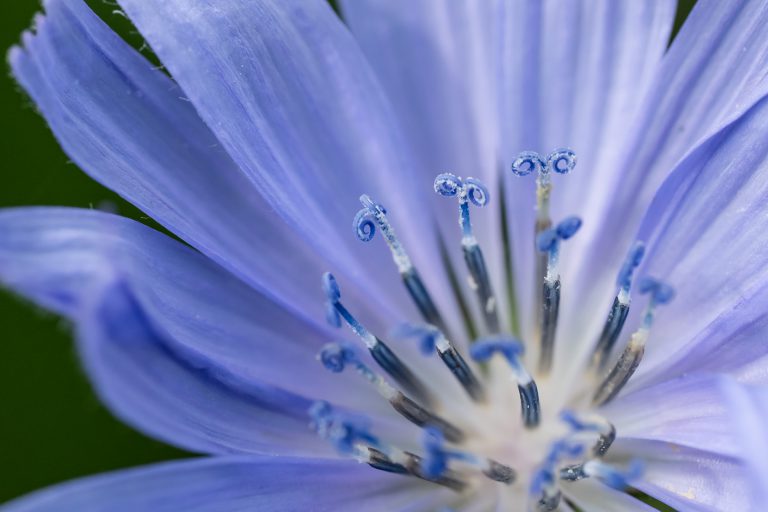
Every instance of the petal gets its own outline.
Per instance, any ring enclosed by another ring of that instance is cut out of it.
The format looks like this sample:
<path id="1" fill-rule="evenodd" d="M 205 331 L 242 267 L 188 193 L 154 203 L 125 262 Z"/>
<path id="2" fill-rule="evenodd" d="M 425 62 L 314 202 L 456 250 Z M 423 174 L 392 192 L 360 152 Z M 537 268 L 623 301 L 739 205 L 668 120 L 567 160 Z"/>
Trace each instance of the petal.
<path id="1" fill-rule="evenodd" d="M 310 303 L 306 282 L 326 269 L 321 260 L 284 226 L 275 223 L 273 214 L 204 124 L 176 84 L 126 44 L 80 1 L 46 1 L 47 17 L 38 17 L 35 36 L 27 32 L 24 37 L 25 47 L 12 49 L 9 59 L 16 77 L 33 98 L 65 150 L 74 161 L 93 177 L 137 205 L 170 230 L 249 281 L 267 289 L 300 314 L 322 308 L 313 297 Z"/>
<path id="2" fill-rule="evenodd" d="M 693 377 L 631 394 L 615 404 L 618 438 L 608 457 L 617 459 L 640 458 L 645 462 L 646 472 L 637 487 L 667 504 L 683 510 L 758 510 L 765 502 L 767 485 L 765 455 L 768 420 L 768 387 L 743 386 L 730 379 L 719 377 Z M 633 399 L 643 397 L 645 413 L 652 402 L 659 420 L 642 419 L 637 411 L 628 413 L 622 409 L 632 407 Z M 665 398 L 664 393 L 681 395 L 676 399 Z M 677 406 L 682 412 L 669 411 Z M 695 405 L 684 405 L 686 401 Z"/>
<path id="3" fill-rule="evenodd" d="M 387 207 L 392 221 L 414 260 L 430 271 L 423 276 L 455 327 L 459 326 L 449 284 L 442 272 L 442 261 L 431 219 L 422 205 L 435 196 L 430 183 L 416 180 L 413 165 L 388 105 L 356 44 L 325 1 L 244 2 L 231 0 L 125 0 L 120 3 L 237 164 L 251 180 L 274 211 L 306 239 L 309 246 L 328 259 L 332 269 L 343 269 L 355 278 L 377 283 L 367 300 L 374 303 L 380 295 L 397 299 L 404 296 L 387 252 L 379 244 L 364 249 L 351 233 L 350 222 L 360 207 L 359 194 L 368 193 Z M 402 314 L 407 300 L 392 300 L 390 310 Z M 381 267 L 385 272 L 369 271 Z"/>
<path id="4" fill-rule="evenodd" d="M 250 180 L 226 153 L 186 98 L 184 91 L 114 34 L 82 1 L 51 0 L 46 2 L 47 16 L 38 18 L 36 35 L 25 34 L 25 48 L 14 48 L 9 56 L 15 75 L 30 93 L 70 157 L 96 179 L 119 192 L 179 236 L 258 289 L 271 296 L 299 316 L 321 324 L 323 316 L 322 301 L 317 292 L 322 273 L 332 268 L 343 285 L 346 298 L 373 310 L 401 322 L 403 311 L 410 311 L 407 300 L 397 301 L 372 280 L 388 276 L 363 272 L 357 257 L 329 246 L 320 251 L 307 244 L 306 239 L 283 222 Z M 390 276 L 386 280 L 395 295 L 402 294 L 401 285 Z M 343 227 L 348 228 L 355 210 L 350 210 Z M 317 282 L 317 288 L 306 284 Z"/>
<path id="5" fill-rule="evenodd" d="M 765 68 L 768 63 L 768 35 L 763 28 L 768 18 L 768 6 L 760 2 L 725 2 L 706 0 L 697 3 L 653 77 L 653 83 L 644 98 L 637 98 L 639 117 L 618 132 L 621 136 L 608 156 L 596 166 L 593 178 L 587 186 L 595 188 L 596 184 L 609 193 L 590 197 L 579 195 L 581 201 L 590 205 L 583 229 L 573 246 L 583 249 L 568 265 L 564 274 L 578 276 L 578 284 L 573 284 L 582 303 L 589 297 L 609 302 L 613 292 L 613 272 L 606 274 L 605 269 L 618 269 L 649 203 L 659 187 L 680 160 L 695 149 L 700 143 L 744 113 L 768 91 Z"/>
<path id="6" fill-rule="evenodd" d="M 564 484 L 563 490 L 568 499 L 581 510 L 593 512 L 606 512 L 641 511 L 652 512 L 656 509 L 629 495 L 594 481 L 588 479 L 577 482 Z"/>
<path id="7" fill-rule="evenodd" d="M 449 169 L 460 174 L 479 175 L 496 194 L 501 166 L 504 174 L 515 155 L 525 149 L 544 151 L 571 144 L 580 155 L 579 173 L 591 172 L 599 148 L 611 151 L 615 145 L 602 140 L 620 131 L 637 112 L 637 97 L 647 88 L 665 47 L 674 14 L 674 2 L 547 2 L 543 8 L 539 3 L 513 2 L 391 2 L 380 0 L 343 1 L 344 15 L 383 84 L 425 169 L 434 175 L 435 169 Z M 512 178 L 507 205 L 512 236 L 515 285 L 520 318 L 530 331 L 533 252 L 533 181 Z M 485 215 L 478 231 L 494 275 L 504 274 L 501 215 Z M 576 214 L 586 202 L 576 192 L 563 209 Z M 496 292 L 504 300 L 503 289 Z M 568 210 L 578 204 L 578 211 Z M 580 179 L 586 185 L 592 180 Z"/>
<path id="8" fill-rule="evenodd" d="M 693 450 L 679 451 L 674 445 L 653 442 L 625 443 L 618 441 L 611 451 L 642 455 L 645 466 L 643 480 L 634 484 L 640 490 L 677 510 L 710 512 L 729 510 L 757 510 L 749 495 L 749 480 L 744 468 L 738 460 Z"/>
<path id="9" fill-rule="evenodd" d="M 560 147 L 570 147 L 577 153 L 579 162 L 572 175 L 553 177 L 552 216 L 554 222 L 576 213 L 583 219 L 585 232 L 601 219 L 592 206 L 615 192 L 597 173 L 617 152 L 626 131 L 642 113 L 638 100 L 649 88 L 666 48 L 675 13 L 675 1 L 621 2 L 607 1 L 557 2 L 543 4 L 523 3 L 526 13 L 509 12 L 512 28 L 506 30 L 505 54 L 515 56 L 523 49 L 528 52 L 524 58 L 504 59 L 505 63 L 512 62 L 505 73 L 503 110 L 506 114 L 503 140 L 508 144 L 506 161 L 508 165 L 519 151 L 532 149 L 544 153 Z M 562 307 L 558 344 L 560 365 L 572 366 L 573 331 L 582 329 L 584 318 L 594 317 L 594 310 L 589 302 L 594 287 L 580 285 L 581 271 L 572 271 L 579 257 L 586 257 L 594 264 L 594 253 L 586 253 L 586 233 L 580 233 L 563 248 L 563 278 L 564 302 L 578 296 L 577 307 Z M 535 283 L 533 270 L 534 224 L 530 214 L 511 217 L 515 248 L 512 258 L 523 277 L 519 281 L 523 301 L 541 284 Z M 524 211 L 533 212 L 535 203 L 534 183 L 531 177 L 510 179 L 510 203 Z M 589 265 L 589 269 L 614 277 L 612 266 L 602 264 Z M 533 319 L 537 316 L 530 309 L 525 317 Z"/>
<path id="10" fill-rule="evenodd" d="M 723 391 L 736 413 L 732 415 L 732 427 L 736 436 L 747 441 L 741 445 L 741 456 L 746 463 L 751 484 L 752 495 L 755 503 L 765 504 L 768 500 L 768 460 L 765 455 L 768 451 L 768 438 L 765 433 L 768 429 L 768 386 L 747 386 L 739 385 L 732 381 L 723 382 Z"/>
<path id="11" fill-rule="evenodd" d="M 215 457 L 173 462 L 115 472 L 66 483 L 37 492 L 0 507 L 3 512 L 42 512 L 65 511 L 94 512 L 175 512 L 181 510 L 193 512 L 221 512 L 249 510 L 272 512 L 291 510 L 336 511 L 396 511 L 411 500 L 435 491 L 431 486 L 414 484 L 403 477 L 386 474 L 352 462 L 269 457 Z"/>
<path id="12" fill-rule="evenodd" d="M 491 191 L 492 203 L 482 211 L 473 212 L 476 230 L 492 275 L 501 276 L 503 271 L 501 238 L 499 181 L 497 148 L 499 144 L 496 71 L 498 44 L 499 6 L 492 2 L 475 2 L 350 0 L 342 2 L 344 18 L 361 46 L 393 106 L 399 122 L 417 158 L 420 182 L 428 186 L 437 174 L 448 171 L 462 177 L 474 176 L 482 180 Z M 455 267 L 462 276 L 466 272 L 459 246 L 460 231 L 456 228 L 456 202 L 437 199 L 428 202 L 439 223 Z M 506 283 L 495 290 L 502 316 L 508 316 Z M 473 296 L 469 287 L 461 280 L 466 295 Z"/>
<path id="13" fill-rule="evenodd" d="M 370 412 L 374 420 L 380 411 L 385 418 L 392 414 L 380 398 L 354 379 L 355 375 L 336 376 L 327 373 L 315 359 L 321 343 L 332 340 L 332 333 L 301 320 L 236 279 L 199 254 L 138 223 L 106 214 L 86 210 L 40 208 L 1 211 L 0 216 L 0 278 L 5 285 L 74 320 L 87 369 L 104 401 L 127 422 L 163 440 L 200 452 L 261 451 L 288 453 L 312 453 L 328 450 L 308 428 L 307 409 L 313 399 L 326 399 L 337 404 Z M 401 422 L 388 428 L 388 433 L 397 437 Z"/>
<path id="14" fill-rule="evenodd" d="M 736 456 L 739 446 L 732 427 L 732 413 L 728 398 L 721 390 L 724 378 L 708 376 L 684 376 L 624 395 L 603 409 L 606 418 L 613 422 L 622 439 L 650 440 L 668 443 L 680 449 L 684 447 L 710 451 L 721 455 Z M 648 414 L 649 408 L 653 408 L 654 414 Z"/>
<path id="15" fill-rule="evenodd" d="M 640 231 L 640 237 L 650 243 L 644 272 L 669 282 L 677 291 L 675 301 L 659 310 L 642 366 L 632 384 L 636 387 L 646 381 L 659 380 L 699 367 L 703 369 L 738 371 L 738 367 L 766 355 L 766 346 L 758 340 L 764 313 L 757 310 L 762 302 L 768 277 L 768 245 L 763 234 L 765 230 L 765 206 L 768 196 L 768 96 L 735 121 L 709 139 L 679 165 L 659 191 L 649 209 Z M 765 378 L 762 372 L 753 378 Z"/>

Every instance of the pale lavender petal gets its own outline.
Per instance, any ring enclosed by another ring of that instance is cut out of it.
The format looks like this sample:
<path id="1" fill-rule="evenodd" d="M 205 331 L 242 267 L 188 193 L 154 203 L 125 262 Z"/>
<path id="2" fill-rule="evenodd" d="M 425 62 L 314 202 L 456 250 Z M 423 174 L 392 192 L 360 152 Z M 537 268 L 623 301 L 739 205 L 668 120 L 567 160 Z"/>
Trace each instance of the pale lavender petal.
<path id="1" fill-rule="evenodd" d="M 377 0 L 349 0 L 342 3 L 344 19 L 349 25 L 393 105 L 396 114 L 418 162 L 417 182 L 428 189 L 438 173 L 450 172 L 463 177 L 473 176 L 483 181 L 490 190 L 492 201 L 488 207 L 473 212 L 474 225 L 492 275 L 503 276 L 500 215 L 498 101 L 497 67 L 500 36 L 500 8 L 496 2 L 456 2 L 433 0 L 417 2 Z M 424 204 L 424 208 L 434 213 L 446 242 L 453 266 L 460 275 L 467 274 L 459 246 L 461 233 L 456 224 L 457 202 L 436 197 Z M 509 317 L 507 284 L 499 279 L 495 290 L 502 316 Z M 474 296 L 463 278 L 460 282 L 466 296 Z"/>
<path id="2" fill-rule="evenodd" d="M 466 3 L 434 0 L 415 4 L 374 0 L 343 2 L 344 14 L 389 95 L 422 160 L 428 168 L 481 176 L 494 192 L 514 156 L 522 150 L 548 151 L 561 146 L 573 146 L 580 155 L 579 175 L 567 178 L 577 189 L 580 182 L 587 189 L 599 151 L 610 152 L 616 147 L 602 140 L 621 132 L 638 111 L 637 99 L 647 88 L 665 47 L 674 14 L 674 2 L 546 2 L 488 2 Z M 511 178 L 507 205 L 512 233 L 517 302 L 525 330 L 530 334 L 533 252 L 533 180 Z M 497 202 L 492 215 L 484 214 L 479 228 L 482 245 L 489 248 L 492 271 L 499 276 L 503 270 L 501 238 Z M 587 202 L 578 191 L 556 201 L 557 212 L 578 213 Z M 594 194 L 605 189 L 593 186 Z M 571 189 L 563 180 L 562 190 Z"/>
<path id="3" fill-rule="evenodd" d="M 649 242 L 650 248 L 643 271 L 669 282 L 677 291 L 676 300 L 660 309 L 639 374 L 632 384 L 637 387 L 645 382 L 662 380 L 699 367 L 712 371 L 720 370 L 738 373 L 740 366 L 757 360 L 768 353 L 765 344 L 759 340 L 765 313 L 760 310 L 768 277 L 768 245 L 764 236 L 765 222 L 764 208 L 768 193 L 768 97 L 755 105 L 740 118 L 711 138 L 682 162 L 661 188 L 648 211 L 639 236 Z"/>
<path id="4" fill-rule="evenodd" d="M 567 275 L 578 275 L 580 300 L 589 295 L 609 303 L 613 285 L 613 275 L 606 275 L 605 268 L 616 269 L 630 246 L 647 206 L 664 180 L 681 160 L 703 141 L 745 112 L 768 91 L 765 69 L 768 62 L 768 34 L 764 29 L 768 16 L 768 5 L 761 2 L 721 2 L 717 0 L 706 0 L 698 2 L 665 56 L 647 95 L 636 99 L 641 116 L 634 122 L 616 130 L 620 138 L 610 157 L 600 162 L 587 186 L 603 189 L 610 192 L 589 198 L 583 194 L 580 199 L 589 204 L 589 214 L 574 246 L 585 248 L 568 268 Z"/>
<path id="5" fill-rule="evenodd" d="M 687 377 L 630 394 L 617 402 L 606 411 L 617 426 L 619 437 L 608 456 L 610 460 L 622 462 L 635 458 L 642 460 L 646 467 L 642 480 L 636 486 L 665 503 L 682 510 L 759 510 L 767 497 L 768 481 L 765 457 L 768 440 L 768 388 L 743 385 L 724 377 Z M 655 414 L 648 415 L 649 406 L 653 408 Z"/>
<path id="6" fill-rule="evenodd" d="M 734 456 L 739 452 L 739 441 L 732 427 L 732 408 L 728 398 L 721 390 L 724 378 L 713 376 L 684 376 L 627 394 L 617 399 L 601 411 L 613 423 L 623 440 L 650 440 L 668 443 L 679 450 L 685 448 L 707 450 L 721 455 Z"/>
<path id="7" fill-rule="evenodd" d="M 618 440 L 612 450 L 615 455 L 621 454 L 630 457 L 642 457 L 645 467 L 642 480 L 634 483 L 635 487 L 678 510 L 707 512 L 739 510 L 758 510 L 750 497 L 749 478 L 745 468 L 739 460 L 710 453 L 705 451 L 681 450 L 674 445 L 658 442 L 623 442 Z"/>
<path id="8" fill-rule="evenodd" d="M 638 499 L 601 483 L 588 479 L 577 482 L 564 484 L 563 491 L 569 500 L 581 510 L 593 512 L 651 512 L 657 510 Z"/>
<path id="9" fill-rule="evenodd" d="M 722 389 L 734 411 L 731 425 L 735 435 L 742 440 L 741 447 L 741 456 L 747 465 L 752 495 L 754 502 L 762 504 L 768 503 L 768 449 L 768 386 L 746 386 L 737 384 L 731 380 L 723 383 Z"/>
<path id="10" fill-rule="evenodd" d="M 157 437 L 192 450 L 205 452 L 254 451 L 309 453 L 329 450 L 309 429 L 307 410 L 313 399 L 325 399 L 336 404 L 369 412 L 373 419 L 394 417 L 385 402 L 353 375 L 332 375 L 315 358 L 323 343 L 333 340 L 333 333 L 297 318 L 267 297 L 254 291 L 200 254 L 140 224 L 115 216 L 87 210 L 36 208 L 0 212 L 0 278 L 3 284 L 44 306 L 73 319 L 89 373 L 104 401 L 126 421 Z M 400 429 L 389 425 L 388 433 L 396 437 Z"/>
<path id="11" fill-rule="evenodd" d="M 120 3 L 220 141 L 278 215 L 306 239 L 309 246 L 328 259 L 332 270 L 344 270 L 357 279 L 376 284 L 367 300 L 375 304 L 381 294 L 399 299 L 388 305 L 396 315 L 411 311 L 389 254 L 379 239 L 365 247 L 355 238 L 350 224 L 360 205 L 358 196 L 366 192 L 386 207 L 411 256 L 423 267 L 425 280 L 457 331 L 459 326 L 450 288 L 443 271 L 437 237 L 430 217 L 424 214 L 423 204 L 436 198 L 430 184 L 418 182 L 409 152 L 385 98 L 355 42 L 324 0 L 267 2 L 245 2 L 230 0 L 125 0 Z"/>
<path id="12" fill-rule="evenodd" d="M 270 457 L 245 457 L 239 456 L 196 459 L 120 471 L 74 481 L 39 491 L 0 507 L 3 512 L 178 512 L 231 512 L 249 510 L 268 512 L 309 510 L 320 512 L 396 511 L 408 503 L 434 491 L 432 487 L 365 467 L 351 461 Z"/>
<path id="13" fill-rule="evenodd" d="M 595 222 L 590 208 L 597 196 L 612 194 L 612 188 L 596 178 L 596 169 L 617 150 L 618 140 L 641 111 L 637 100 L 648 88 L 666 46 L 674 15 L 674 2 L 665 0 L 648 2 L 607 2 L 524 2 L 507 4 L 504 47 L 502 54 L 503 85 L 502 112 L 502 152 L 506 171 L 515 156 L 522 150 L 534 150 L 545 154 L 557 148 L 569 147 L 577 153 L 579 163 L 571 175 L 554 177 L 552 216 L 555 221 L 569 215 L 579 215 L 585 220 L 585 228 Z M 532 304 L 530 298 L 535 286 L 533 267 L 534 242 L 532 214 L 535 202 L 533 177 L 521 178 L 511 176 L 508 180 L 511 207 L 510 223 L 514 242 L 513 257 L 520 304 Z M 590 288 L 576 289 L 575 275 L 567 264 L 583 252 L 584 236 L 580 233 L 564 250 L 563 293 L 579 294 L 579 305 L 586 307 Z M 577 320 L 567 317 L 572 311 L 564 309 L 561 318 L 561 335 L 571 330 Z M 566 351 L 574 344 L 561 338 L 556 345 Z M 535 318 L 531 309 L 523 309 L 520 315 L 530 321 Z M 605 272 L 609 267 L 600 264 L 600 271 Z M 569 360 L 567 353 L 561 360 Z"/>
<path id="14" fill-rule="evenodd" d="M 119 38 L 82 1 L 46 1 L 47 16 L 37 18 L 35 34 L 25 33 L 23 48 L 12 48 L 9 59 L 15 76 L 32 97 L 66 152 L 83 170 L 148 213 L 161 224 L 254 285 L 261 287 L 300 315 L 321 319 L 322 305 L 306 284 L 319 277 L 329 265 L 277 218 L 196 113 L 177 85 Z"/>

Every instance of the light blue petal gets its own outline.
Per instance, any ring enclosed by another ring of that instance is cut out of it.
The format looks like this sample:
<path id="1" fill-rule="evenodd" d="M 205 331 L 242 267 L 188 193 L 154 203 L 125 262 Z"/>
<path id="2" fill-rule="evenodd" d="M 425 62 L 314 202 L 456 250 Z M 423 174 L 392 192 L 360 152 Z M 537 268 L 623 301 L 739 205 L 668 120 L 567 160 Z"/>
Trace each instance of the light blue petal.
<path id="1" fill-rule="evenodd" d="M 392 511 L 435 490 L 426 484 L 416 484 L 402 477 L 387 474 L 350 461 L 268 457 L 241 457 L 206 458 L 161 464 L 100 475 L 63 484 L 37 492 L 0 507 L 1 512 L 232 512 L 247 510 L 265 512 L 306 511 L 327 512 Z"/>
<path id="2" fill-rule="evenodd" d="M 765 460 L 768 424 L 768 388 L 742 385 L 729 378 L 717 377 L 689 377 L 639 391 L 617 401 L 607 412 L 616 423 L 619 436 L 608 457 L 615 460 L 641 458 L 647 467 L 642 480 L 637 487 L 679 510 L 760 510 L 767 496 L 768 484 L 768 467 Z M 647 415 L 649 404 L 653 404 L 654 414 Z"/>
<path id="3" fill-rule="evenodd" d="M 583 196 L 565 194 L 572 186 L 588 188 L 599 152 L 613 152 L 616 142 L 607 140 L 620 134 L 638 111 L 637 97 L 646 90 L 665 48 L 674 15 L 674 1 L 642 2 L 456 2 L 435 0 L 416 3 L 378 0 L 343 1 L 344 15 L 386 89 L 427 173 L 443 170 L 480 176 L 495 194 L 501 174 L 508 175 L 513 156 L 523 150 L 547 151 L 569 145 L 579 153 L 578 173 L 565 179 L 555 195 L 556 212 L 579 213 L 586 203 Z M 512 234 L 517 297 L 524 326 L 530 332 L 533 255 L 533 179 L 508 179 L 508 205 Z M 503 270 L 498 201 L 476 224 L 495 276 Z M 446 240 L 457 238 L 455 226 L 448 222 Z M 592 187 L 591 192 L 603 193 L 604 187 Z M 440 218 L 453 219 L 445 212 Z"/>
<path id="4" fill-rule="evenodd" d="M 602 414 L 614 424 L 622 440 L 649 440 L 667 443 L 675 446 L 677 450 L 688 449 L 704 450 L 726 456 L 736 456 L 739 452 L 740 439 L 732 428 L 732 407 L 727 396 L 722 392 L 723 378 L 714 376 L 684 376 L 624 395 L 603 409 Z"/>
<path id="5" fill-rule="evenodd" d="M 739 460 L 726 457 L 722 457 L 706 452 L 676 450 L 675 446 L 664 443 L 643 442 L 631 446 L 631 453 L 643 456 L 645 467 L 644 480 L 634 483 L 635 487 L 677 510 L 686 511 L 709 512 L 739 510 L 761 510 L 761 504 L 752 502 L 749 492 L 749 477 Z M 615 446 L 617 450 L 621 448 L 620 443 Z"/>
<path id="6" fill-rule="evenodd" d="M 762 2 L 721 2 L 717 0 L 706 0 L 698 2 L 655 73 L 650 88 L 643 98 L 634 98 L 641 114 L 634 122 L 612 128 L 618 135 L 609 157 L 600 162 L 587 186 L 604 188 L 610 194 L 593 197 L 579 193 L 581 201 L 589 206 L 584 215 L 584 228 L 574 242 L 574 250 L 580 249 L 578 258 L 564 263 L 564 274 L 579 277 L 573 285 L 585 305 L 594 308 L 595 302 L 583 300 L 591 296 L 609 304 L 613 289 L 613 275 L 605 273 L 604 268 L 617 269 L 630 245 L 647 207 L 660 185 L 680 161 L 703 141 L 745 112 L 768 91 L 768 76 L 764 73 L 768 62 L 768 34 L 764 29 L 768 16 L 768 5 Z M 583 316 L 583 312 L 574 312 L 573 317 Z"/>
<path id="7" fill-rule="evenodd" d="M 723 383 L 722 390 L 727 397 L 735 412 L 732 416 L 732 427 L 736 436 L 744 441 L 741 445 L 741 457 L 745 462 L 751 483 L 751 494 L 755 503 L 768 504 L 768 457 L 764 454 L 768 453 L 768 410 L 768 386 L 746 386 L 737 384 L 731 380 Z"/>
<path id="8" fill-rule="evenodd" d="M 301 314 L 307 314 L 313 305 L 320 315 L 322 306 L 308 296 L 306 282 L 326 270 L 320 258 L 310 253 L 303 242 L 274 220 L 274 215 L 197 115 L 178 86 L 122 41 L 80 1 L 67 2 L 54 0 L 46 2 L 47 16 L 37 18 L 36 35 L 24 34 L 24 48 L 13 48 L 9 58 L 15 76 L 31 95 L 69 156 L 90 175 L 134 203 L 175 233 L 247 280 L 268 290 Z"/>
<path id="9" fill-rule="evenodd" d="M 425 280 L 453 323 L 456 312 L 445 276 L 431 219 L 423 205 L 436 199 L 431 180 L 420 179 L 385 98 L 355 42 L 324 0 L 267 2 L 246 2 L 231 0 L 123 0 L 123 7 L 225 148 L 280 218 L 302 235 L 313 250 L 326 257 L 333 271 L 344 269 L 352 278 L 374 283 L 367 301 L 376 302 L 379 294 L 396 299 L 389 302 L 391 313 L 411 312 L 390 257 L 379 239 L 365 247 L 354 236 L 350 223 L 360 206 L 359 195 L 366 192 L 386 207 L 412 258 L 423 267 Z"/>
<path id="10" fill-rule="evenodd" d="M 114 216 L 87 210 L 38 208 L 0 211 L 0 279 L 3 284 L 46 307 L 73 319 L 86 365 L 100 395 L 119 416 L 140 429 L 173 444 L 199 452 L 266 451 L 273 453 L 311 453 L 329 450 L 309 429 L 307 410 L 314 398 L 369 412 L 373 418 L 394 416 L 384 402 L 352 374 L 339 376 L 328 373 L 315 358 L 323 342 L 333 341 L 333 333 L 297 318 L 269 298 L 259 294 L 198 253 L 138 223 Z M 399 430 L 389 425 L 388 431 L 397 437 Z"/>
<path id="11" fill-rule="evenodd" d="M 614 194 L 612 186 L 601 179 L 597 171 L 616 155 L 627 129 L 642 112 L 638 100 L 649 88 L 666 47 L 675 12 L 675 1 L 621 2 L 597 1 L 543 3 L 539 12 L 521 14 L 516 11 L 538 4 L 521 2 L 521 7 L 509 8 L 504 55 L 515 56 L 521 47 L 529 52 L 525 59 L 505 57 L 503 109 L 505 162 L 507 168 L 517 153 L 529 149 L 545 153 L 564 146 L 573 149 L 578 157 L 578 165 L 571 175 L 553 177 L 552 216 L 555 221 L 574 214 L 583 218 L 585 232 L 599 220 L 592 215 L 592 205 Z M 510 221 L 515 241 L 514 257 L 523 301 L 529 298 L 535 286 L 532 257 L 534 244 L 532 214 L 520 215 L 516 211 L 532 212 L 535 205 L 532 178 L 510 178 L 510 202 L 516 209 Z M 557 346 L 565 349 L 573 345 L 570 334 L 575 328 L 568 315 L 572 313 L 584 319 L 591 287 L 577 287 L 577 275 L 569 264 L 584 255 L 590 260 L 590 269 L 613 277 L 615 270 L 602 264 L 603 256 L 584 252 L 586 235 L 580 232 L 563 250 L 563 279 L 564 301 L 577 300 L 579 307 L 563 308 Z M 571 357 L 557 357 L 567 365 L 572 363 Z M 525 317 L 534 319 L 533 309 Z"/>
<path id="12" fill-rule="evenodd" d="M 499 207 L 500 207 L 498 160 L 499 135 L 496 73 L 498 45 L 499 7 L 495 2 L 446 2 L 429 0 L 417 2 L 377 0 L 342 1 L 344 17 L 381 82 L 417 159 L 420 180 L 427 183 L 441 172 L 450 172 L 463 177 L 473 176 L 483 181 L 491 192 L 492 201 L 487 208 L 472 213 L 476 230 L 492 275 L 501 277 L 503 269 Z M 437 218 L 454 266 L 462 276 L 467 272 L 459 246 L 461 234 L 456 224 L 456 202 L 434 198 L 425 205 Z M 500 279 L 496 289 L 500 312 L 507 318 L 508 312 L 506 287 Z M 462 278 L 460 284 L 469 298 L 474 294 Z"/>
<path id="13" fill-rule="evenodd" d="M 768 348 L 761 338 L 765 316 L 763 308 L 768 280 L 768 244 L 764 235 L 766 225 L 765 208 L 768 194 L 768 96 L 705 143 L 682 162 L 661 188 L 650 207 L 640 232 L 640 238 L 647 240 L 650 245 L 643 272 L 667 280 L 678 292 L 672 304 L 660 308 L 642 366 L 634 385 L 665 379 L 694 369 L 740 373 L 740 368 L 768 354 Z M 749 372 L 754 380 L 765 380 L 765 370 Z"/>
<path id="14" fill-rule="evenodd" d="M 235 164 L 197 114 L 182 89 L 122 41 L 80 1 L 46 1 L 47 15 L 37 19 L 36 35 L 24 34 L 24 48 L 14 48 L 9 57 L 15 75 L 30 93 L 70 157 L 88 173 L 139 206 L 179 236 L 299 316 L 321 324 L 325 313 L 318 291 L 322 272 L 333 269 L 344 286 L 345 296 L 363 309 L 375 309 L 390 322 L 402 321 L 404 315 L 393 311 L 410 311 L 408 300 L 402 300 L 402 288 L 394 274 L 363 272 L 359 262 L 366 249 L 358 242 L 356 255 L 329 246 L 320 251 L 308 244 L 303 235 L 291 229 L 260 194 L 254 182 Z M 350 226 L 355 210 L 351 208 L 342 228 L 350 240 L 355 239 Z M 385 289 L 373 283 L 377 276 L 390 285 Z M 388 258 L 386 252 L 379 246 L 367 249 Z"/>
<path id="15" fill-rule="evenodd" d="M 573 483 L 563 483 L 563 491 L 569 500 L 581 510 L 593 512 L 652 512 L 657 510 L 634 497 L 603 484 L 589 479 Z"/>

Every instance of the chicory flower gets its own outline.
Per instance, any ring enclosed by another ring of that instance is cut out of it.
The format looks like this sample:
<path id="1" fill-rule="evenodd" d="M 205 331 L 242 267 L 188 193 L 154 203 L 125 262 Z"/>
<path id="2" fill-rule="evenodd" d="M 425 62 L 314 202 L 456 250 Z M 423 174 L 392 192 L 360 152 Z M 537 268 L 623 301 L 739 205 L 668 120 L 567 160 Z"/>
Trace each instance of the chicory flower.
<path id="1" fill-rule="evenodd" d="M 72 321 L 85 367 L 103 401 L 121 418 L 147 434 L 208 457 L 99 476 L 41 491 L 3 507 L 9 512 L 52 510 L 572 510 L 649 510 L 627 490 L 638 489 L 680 510 L 759 510 L 766 501 L 766 357 L 768 146 L 767 4 L 701 0 L 669 49 L 674 1 L 512 2 L 349 0 L 343 3 L 346 27 L 321 0 L 121 0 L 121 5 L 165 66 L 170 77 L 128 46 L 79 0 L 47 0 L 46 13 L 8 56 L 15 76 L 37 105 L 66 152 L 84 171 L 138 206 L 189 245 L 112 214 L 66 208 L 21 208 L 0 211 L 0 277 L 5 286 Z"/>

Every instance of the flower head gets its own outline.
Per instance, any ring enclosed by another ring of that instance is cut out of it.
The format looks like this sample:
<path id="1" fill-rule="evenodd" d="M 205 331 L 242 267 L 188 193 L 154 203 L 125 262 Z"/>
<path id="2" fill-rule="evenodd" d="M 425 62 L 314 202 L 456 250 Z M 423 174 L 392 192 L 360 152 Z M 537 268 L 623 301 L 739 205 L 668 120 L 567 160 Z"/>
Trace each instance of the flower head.
<path id="1" fill-rule="evenodd" d="M 121 5 L 165 65 L 170 77 L 125 44 L 79 0 L 47 0 L 45 14 L 8 55 L 14 74 L 36 103 L 69 157 L 87 172 L 144 210 L 188 245 L 118 216 L 72 209 L 10 209 L 0 212 L 0 278 L 6 286 L 73 321 L 86 369 L 103 400 L 125 421 L 151 435 L 210 457 L 99 477 L 47 490 L 9 505 L 7 510 L 233 510 L 249 507 L 261 510 L 471 510 L 643 509 L 637 489 L 679 509 L 756 510 L 766 502 L 765 464 L 752 447 L 765 446 L 767 350 L 764 339 L 768 249 L 763 239 L 768 172 L 765 5 L 701 1 L 668 49 L 674 2 L 402 2 L 362 0 L 343 1 L 344 25 L 323 1 L 121 0 Z"/>

